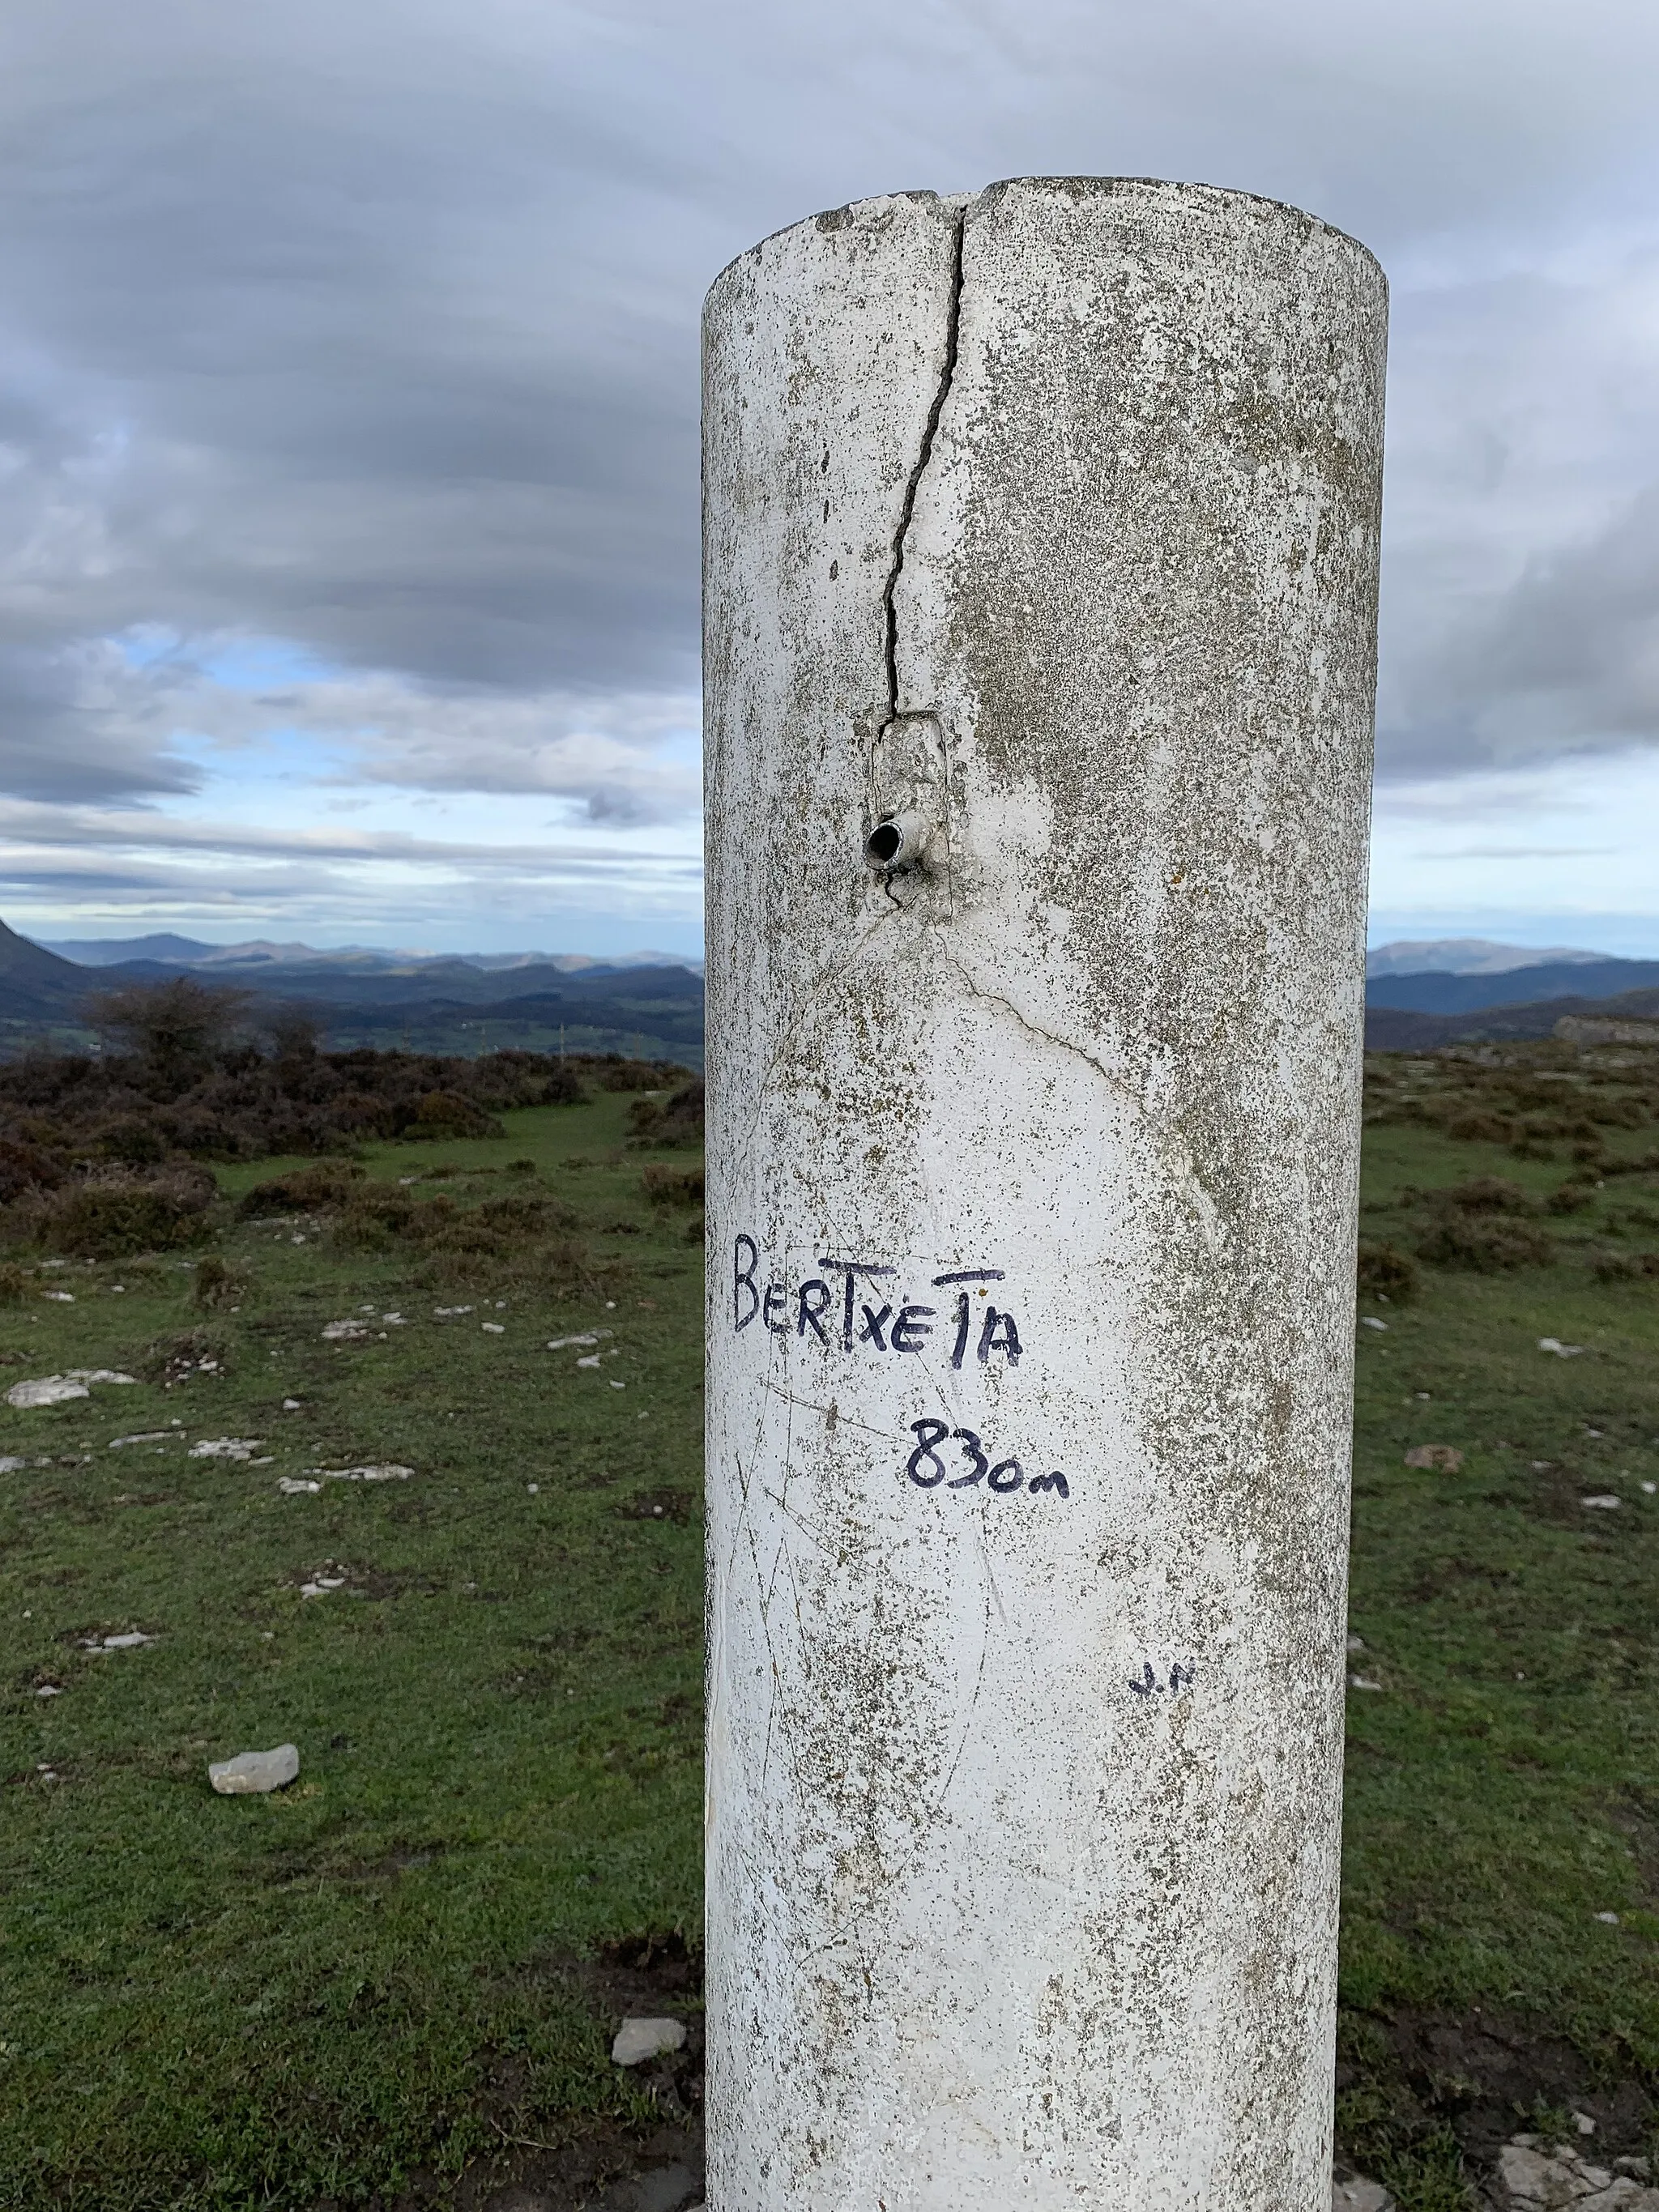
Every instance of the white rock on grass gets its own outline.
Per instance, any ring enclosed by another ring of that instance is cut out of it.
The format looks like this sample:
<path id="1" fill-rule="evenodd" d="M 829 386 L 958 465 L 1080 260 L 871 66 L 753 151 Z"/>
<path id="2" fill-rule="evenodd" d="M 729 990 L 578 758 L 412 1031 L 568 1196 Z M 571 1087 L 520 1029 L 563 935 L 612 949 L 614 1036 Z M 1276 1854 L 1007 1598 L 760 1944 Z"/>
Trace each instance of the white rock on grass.
<path id="1" fill-rule="evenodd" d="M 112 1449 L 135 1445 L 169 1441 L 176 1435 L 175 1430 L 141 1432 L 123 1436 L 111 1440 L 107 1448 Z"/>
<path id="2" fill-rule="evenodd" d="M 1622 1509 L 1623 1500 L 1618 1496 L 1610 1492 L 1581 1497 L 1580 1502 L 1582 1509 L 1607 1510 Z"/>
<path id="3" fill-rule="evenodd" d="M 296 1747 L 289 1742 L 264 1752 L 246 1752 L 223 1762 L 210 1764 L 208 1771 L 210 1785 L 218 1795 L 264 1794 L 286 1786 L 297 1778 L 301 1761 Z"/>
<path id="4" fill-rule="evenodd" d="M 280 1493 L 285 1496 L 319 1494 L 322 1487 L 321 1481 L 285 1476 L 278 1479 L 277 1486 Z"/>
<path id="5" fill-rule="evenodd" d="M 1659 2191 L 1627 2175 L 1591 2164 L 1576 2150 L 1525 2135 L 1512 2139 L 1500 2152 L 1498 2164 L 1498 2203 L 1507 2212 L 1659 2212 Z"/>
<path id="6" fill-rule="evenodd" d="M 1360 1325 L 1376 1331 L 1386 1332 L 1390 1325 L 1379 1318 L 1369 1316 L 1360 1316 Z"/>
<path id="7" fill-rule="evenodd" d="M 347 1318 L 330 1322 L 322 1329 L 321 1335 L 324 1341 L 367 1341 L 373 1334 L 365 1323 L 354 1318 Z"/>
<path id="8" fill-rule="evenodd" d="M 1367 2180 L 1358 2179 L 1346 2182 L 1334 2182 L 1333 2187 L 1333 2212 L 1395 2212 L 1395 2199 L 1381 2185 Z"/>
<path id="9" fill-rule="evenodd" d="M 345 1586 L 345 1577 L 319 1576 L 314 1579 L 301 1584 L 299 1594 L 302 1600 L 313 1599 L 333 1592 Z"/>
<path id="10" fill-rule="evenodd" d="M 5 1392 L 7 1404 L 18 1410 L 46 1407 L 88 1396 L 93 1384 L 133 1384 L 137 1378 L 117 1370 L 71 1370 L 66 1373 L 18 1382 Z"/>
<path id="11" fill-rule="evenodd" d="M 550 1351 L 556 1351 L 575 1346 L 590 1346 L 596 1345 L 611 1337 L 613 1332 L 604 1329 L 568 1335 L 549 1340 L 544 1347 Z"/>
<path id="12" fill-rule="evenodd" d="M 307 1474 L 325 1480 L 374 1483 L 411 1479 L 415 1471 L 411 1467 L 393 1463 L 376 1463 L 337 1469 L 314 1468 L 306 1470 Z"/>
<path id="13" fill-rule="evenodd" d="M 483 1333 L 505 1334 L 505 1325 L 487 1321 L 480 1325 Z"/>
<path id="14" fill-rule="evenodd" d="M 82 1648 L 94 1652 L 111 1652 L 138 1648 L 154 1642 L 155 1638 L 146 1633 L 137 1631 L 102 1638 L 82 1639 Z"/>
<path id="15" fill-rule="evenodd" d="M 76 1302 L 74 1294 L 61 1291 L 49 1290 L 41 1294 L 46 1299 L 56 1302 L 70 1303 Z"/>
<path id="16" fill-rule="evenodd" d="M 21 1470 L 27 1467 L 27 1462 L 25 1457 L 15 1455 L 0 1455 L 0 1474 L 9 1474 Z"/>
<path id="17" fill-rule="evenodd" d="M 243 1462 L 250 1461 L 264 1439 L 225 1437 L 216 1439 L 204 1439 L 191 1446 L 188 1456 L 194 1459 L 218 1458 Z"/>
<path id="18" fill-rule="evenodd" d="M 685 2024 L 672 2018 L 630 2018 L 623 2021 L 614 2040 L 611 2054 L 614 2064 L 629 2068 L 682 2048 L 688 2039 Z"/>
<path id="19" fill-rule="evenodd" d="M 1537 1348 L 1541 1352 L 1546 1352 L 1562 1358 L 1569 1358 L 1581 1355 L 1586 1347 L 1566 1344 L 1553 1337 L 1546 1337 L 1537 1340 Z"/>

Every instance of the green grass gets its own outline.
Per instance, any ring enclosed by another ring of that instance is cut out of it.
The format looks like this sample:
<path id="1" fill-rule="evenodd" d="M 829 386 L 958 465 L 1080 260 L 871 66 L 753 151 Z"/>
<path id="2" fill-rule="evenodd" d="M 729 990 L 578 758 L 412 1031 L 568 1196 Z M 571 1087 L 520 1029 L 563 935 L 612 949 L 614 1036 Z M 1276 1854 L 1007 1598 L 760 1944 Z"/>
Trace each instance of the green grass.
<path id="1" fill-rule="evenodd" d="M 238 1311 L 196 1312 L 189 1260 L 64 1267 L 37 1278 L 75 1295 L 0 1313 L 1 1383 L 78 1366 L 155 1372 L 157 1346 L 194 1336 L 223 1364 L 167 1387 L 151 1380 L 0 1420 L 0 1451 L 52 1461 L 0 1478 L 4 1746 L 0 1753 L 0 2204 L 125 2208 L 356 2201 L 422 2165 L 452 2172 L 476 2153 L 649 2111 L 608 2061 L 605 2027 L 569 1964 L 608 1938 L 700 1924 L 700 1256 L 678 1212 L 642 1201 L 640 1155 L 619 1152 L 627 1100 L 511 1115 L 504 1140 L 385 1147 L 364 1154 L 370 1176 L 394 1179 L 441 1161 L 490 1173 L 437 1185 L 467 1200 L 526 1187 L 506 1164 L 529 1156 L 625 1272 L 605 1291 L 555 1300 L 506 1265 L 465 1283 L 418 1288 L 406 1252 L 343 1254 L 304 1224 L 228 1228 L 217 1249 L 249 1282 Z M 237 1801 L 210 1794 L 207 1761 L 288 1740 L 301 1747 L 301 1778 L 278 1796 Z M 283 1496 L 276 1479 L 366 1462 L 409 1464 L 411 1480 Z M 362 1346 L 325 1343 L 323 1326 L 367 1304 L 408 1317 Z M 187 1443 L 257 1437 L 269 1466 L 188 1456 Z M 549 1338 L 611 1328 L 597 1371 Z M 153 1644 L 94 1656 L 81 1640 L 137 1629 Z M 288 1163 L 220 1171 L 233 1196 Z M 110 1450 L 113 1437 L 157 1428 L 177 1440 Z M 323 1571 L 347 1587 L 307 1600 L 299 1588 Z"/>
<path id="2" fill-rule="evenodd" d="M 224 1221 L 214 1252 L 247 1282 L 238 1310 L 197 1310 L 189 1256 L 52 1269 L 0 1316 L 1 1381 L 106 1364 L 148 1379 L 0 1422 L 0 1449 L 32 1462 L 0 1480 L 0 2206 L 126 2212 L 354 2203 L 520 2142 L 648 2127 L 655 2108 L 611 2065 L 591 1960 L 619 1939 L 700 1925 L 700 1260 L 685 1207 L 646 1201 L 642 1153 L 623 1151 L 626 1098 L 511 1115 L 502 1140 L 374 1148 L 363 1164 L 383 1183 L 447 1163 L 465 1173 L 410 1186 L 472 1206 L 538 1187 L 574 1211 L 574 1258 L 507 1244 L 495 1266 L 387 1237 L 384 1250 L 354 1249 L 318 1224 Z M 1463 2212 L 1486 2148 L 1540 2112 L 1596 2112 L 1606 2151 L 1640 2149 L 1659 2057 L 1659 1276 L 1628 1273 L 1659 1241 L 1659 1173 L 1622 1171 L 1659 1144 L 1658 1070 L 1523 1047 L 1493 1066 L 1425 1059 L 1384 1064 L 1367 1136 L 1364 1236 L 1410 1255 L 1448 1215 L 1436 1192 L 1494 1176 L 1516 1184 L 1548 1261 L 1495 1273 L 1424 1266 L 1416 1298 L 1361 1304 L 1386 1329 L 1359 1328 L 1352 1627 L 1364 1639 L 1350 1701 L 1340 2119 L 1345 2149 L 1413 2212 Z M 300 1782 L 272 1798 L 215 1798 L 207 1760 L 289 1739 L 301 1748 Z M 277 1478 L 370 1461 L 409 1464 L 411 1480 L 282 1496 Z M 187 1442 L 257 1437 L 268 1466 L 187 1456 Z M 374 1307 L 368 1343 L 325 1343 L 325 1323 Z M 611 1328 L 595 1370 L 549 1338 Z M 163 1388 L 168 1346 L 222 1362 Z M 1421 1443 L 1463 1452 L 1455 1474 L 1403 1465 Z M 295 1163 L 220 1170 L 228 1199 Z M 94 1656 L 81 1640 L 137 1629 L 153 1644 Z M 1495 1106 L 1498 1139 L 1449 1135 Z M 109 1450 L 112 1437 L 154 1428 L 178 1440 Z M 1588 1203 L 1551 1212 L 1549 1198 L 1576 1175 Z M 1542 1335 L 1585 1347 L 1566 1360 L 1537 1350 Z M 344 1587 L 301 1599 L 319 1573 Z"/>
<path id="3" fill-rule="evenodd" d="M 1580 2059 L 1575 2100 L 1652 2090 L 1659 2067 L 1659 1280 L 1600 1281 L 1592 1268 L 1612 1250 L 1638 1250 L 1656 1177 L 1607 1173 L 1582 1211 L 1528 1217 L 1553 1237 L 1552 1263 L 1492 1274 L 1426 1267 L 1414 1302 L 1361 1302 L 1387 1331 L 1359 1327 L 1351 1626 L 1364 1641 L 1350 1666 L 1380 1688 L 1350 1692 L 1341 1994 L 1346 2008 L 1342 2122 L 1351 2148 L 1416 2212 L 1467 2203 L 1457 2131 L 1493 2094 L 1474 2054 L 1486 2027 L 1538 2044 L 1540 2094 L 1565 2041 Z M 1494 1176 L 1517 1183 L 1540 1208 L 1577 1167 L 1565 1147 L 1542 1159 L 1405 1120 L 1368 1129 L 1362 1235 L 1408 1251 L 1434 1212 L 1407 1194 Z M 1650 1123 L 1607 1136 L 1595 1172 L 1647 1152 L 1657 1133 Z M 1407 1468 L 1407 1449 L 1447 1443 L 1465 1454 L 1457 1473 Z M 1467 1081 L 1454 1063 L 1407 1062 L 1417 1089 Z M 1422 2060 L 1424 2020 L 1440 2023 L 1440 2063 Z M 1537 1349 L 1546 1335 L 1584 1349 L 1567 1359 Z M 1584 1508 L 1582 1498 L 1608 1493 L 1624 1501 L 1615 1512 Z M 1509 2131 L 1528 2124 L 1510 2084 Z M 1639 2117 L 1615 2148 L 1641 2149 Z"/>

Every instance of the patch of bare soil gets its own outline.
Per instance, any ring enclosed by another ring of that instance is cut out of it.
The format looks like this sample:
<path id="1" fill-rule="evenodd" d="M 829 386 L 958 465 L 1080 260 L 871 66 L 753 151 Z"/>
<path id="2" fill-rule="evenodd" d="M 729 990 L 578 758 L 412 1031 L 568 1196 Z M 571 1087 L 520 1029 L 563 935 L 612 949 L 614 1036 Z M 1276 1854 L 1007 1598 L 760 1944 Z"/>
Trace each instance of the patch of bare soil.
<path id="1" fill-rule="evenodd" d="M 1600 2163 L 1645 2150 L 1656 2116 L 1652 2091 L 1627 2058 L 1599 2064 L 1571 2043 L 1540 2032 L 1535 2021 L 1494 2009 L 1460 2017 L 1403 2008 L 1389 2015 L 1343 2015 L 1336 2087 L 1351 2121 L 1343 2150 L 1363 2172 L 1383 2136 L 1400 2145 L 1449 2129 L 1473 2170 L 1489 2172 L 1502 2146 L 1546 2113 L 1583 2113 L 1595 2123 L 1595 2136 L 1577 2143 Z"/>
<path id="2" fill-rule="evenodd" d="M 622 1938 L 589 1959 L 559 1961 L 560 1978 L 580 1988 L 612 2033 L 626 2017 L 683 2018 L 690 2032 L 685 2047 L 632 2070 L 635 2084 L 650 2093 L 659 2112 L 659 2124 L 639 2135 L 606 2123 L 564 2144 L 536 2141 L 515 2131 L 513 2109 L 522 2093 L 517 2057 L 505 2056 L 491 2073 L 491 2097 L 503 2116 L 490 2122 L 502 2142 L 499 2155 L 477 2164 L 458 2179 L 417 2174 L 397 2197 L 376 2197 L 352 2212 L 688 2212 L 704 2202 L 703 2057 L 701 1957 L 674 1934 Z M 308 2207 L 308 2212 L 348 2212 L 333 2199 Z"/>

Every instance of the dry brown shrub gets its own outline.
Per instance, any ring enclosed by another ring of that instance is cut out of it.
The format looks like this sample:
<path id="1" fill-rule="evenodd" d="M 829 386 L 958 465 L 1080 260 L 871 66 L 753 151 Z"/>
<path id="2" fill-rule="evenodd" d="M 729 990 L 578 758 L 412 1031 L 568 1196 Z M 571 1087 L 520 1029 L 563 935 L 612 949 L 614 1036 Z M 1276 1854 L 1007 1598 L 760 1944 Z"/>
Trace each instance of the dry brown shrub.
<path id="1" fill-rule="evenodd" d="M 1477 1178 L 1434 1192 L 1433 1195 L 1440 1204 L 1469 1213 L 1529 1214 L 1535 1210 L 1533 1200 L 1522 1187 L 1505 1178 L 1491 1176 Z"/>
<path id="2" fill-rule="evenodd" d="M 1419 1271 L 1414 1261 L 1389 1243 L 1362 1242 L 1358 1251 L 1358 1286 L 1359 1292 L 1403 1303 L 1415 1297 L 1420 1284 Z"/>
<path id="3" fill-rule="evenodd" d="M 1551 1264 L 1556 1254 L 1549 1238 L 1538 1231 L 1511 1221 L 1498 1221 L 1449 1209 L 1417 1243 L 1419 1256 L 1437 1265 L 1483 1273 L 1505 1272 L 1522 1267 Z"/>
<path id="4" fill-rule="evenodd" d="M 434 1089 L 422 1095 L 417 1102 L 415 1117 L 402 1129 L 401 1135 L 409 1139 L 473 1138 L 503 1135 L 504 1131 L 499 1121 L 455 1091 Z"/>
<path id="5" fill-rule="evenodd" d="M 599 1086 L 606 1091 L 623 1092 L 660 1090 L 688 1071 L 635 1059 L 625 1059 L 603 1064 L 599 1070 Z"/>
<path id="6" fill-rule="evenodd" d="M 705 1173 L 702 1166 L 679 1168 L 653 1163 L 644 1168 L 641 1178 L 641 1193 L 655 1206 L 702 1206 L 705 1197 Z"/>
<path id="7" fill-rule="evenodd" d="M 180 1164 L 146 1176 L 120 1169 L 106 1170 L 26 1202 L 21 1209 L 34 1243 L 66 1256 L 113 1260 L 137 1253 L 179 1249 L 204 1241 L 211 1231 L 207 1212 L 217 1194 L 213 1176 L 204 1169 Z"/>
<path id="8" fill-rule="evenodd" d="M 242 1197 L 237 1211 L 244 1218 L 289 1212 L 307 1212 L 338 1206 L 347 1202 L 365 1173 L 360 1166 L 337 1160 L 329 1160 L 285 1172 L 253 1186 Z"/>
<path id="9" fill-rule="evenodd" d="M 704 1135 L 704 1083 L 699 1077 L 673 1093 L 665 1103 L 646 1098 L 636 1099 L 629 1109 L 629 1143 L 635 1148 L 702 1145 Z"/>
<path id="10" fill-rule="evenodd" d="M 219 1255 L 209 1254 L 197 1262 L 194 1279 L 193 1302 L 199 1310 L 209 1310 L 239 1305 L 249 1285 L 246 1275 L 232 1268 Z"/>

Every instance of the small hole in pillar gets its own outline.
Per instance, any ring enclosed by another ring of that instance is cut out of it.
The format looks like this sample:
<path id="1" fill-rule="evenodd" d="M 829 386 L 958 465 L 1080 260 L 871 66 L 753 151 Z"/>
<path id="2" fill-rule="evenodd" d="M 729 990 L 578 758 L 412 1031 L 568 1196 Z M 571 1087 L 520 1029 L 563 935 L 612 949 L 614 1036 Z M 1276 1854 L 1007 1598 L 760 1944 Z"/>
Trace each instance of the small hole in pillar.
<path id="1" fill-rule="evenodd" d="M 878 825 L 867 840 L 866 849 L 866 858 L 872 864 L 880 866 L 890 865 L 900 852 L 904 841 L 902 830 L 896 823 L 887 822 Z"/>

